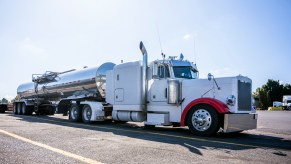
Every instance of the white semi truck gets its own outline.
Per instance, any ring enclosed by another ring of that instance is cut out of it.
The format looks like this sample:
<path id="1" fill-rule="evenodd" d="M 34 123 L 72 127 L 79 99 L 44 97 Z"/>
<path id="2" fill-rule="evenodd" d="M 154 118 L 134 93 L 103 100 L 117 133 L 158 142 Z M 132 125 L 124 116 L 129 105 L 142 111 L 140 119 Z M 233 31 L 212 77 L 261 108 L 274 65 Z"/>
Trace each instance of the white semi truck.
<path id="1" fill-rule="evenodd" d="M 251 91 L 252 83 L 251 79 L 242 76 L 219 78 L 215 79 L 213 75 L 209 74 L 207 79 L 199 79 L 197 65 L 184 59 L 182 54 L 178 60 L 174 57 L 169 57 L 169 59 L 156 60 L 148 64 L 147 52 L 142 42 L 139 44 L 143 55 L 143 61 L 130 62 L 119 64 L 105 63 L 98 67 L 94 68 L 86 68 L 78 71 L 73 70 L 60 73 L 54 72 L 47 72 L 42 75 L 33 75 L 32 82 L 20 85 L 17 90 L 20 100 L 14 102 L 14 114 L 31 114 L 34 112 L 38 114 L 53 114 L 56 108 L 59 111 L 69 111 L 69 120 L 74 121 L 82 121 L 86 123 L 109 120 L 127 122 L 127 121 L 140 122 L 144 122 L 145 126 L 188 126 L 191 132 L 196 135 L 209 136 L 219 132 L 237 132 L 256 128 L 257 124 L 257 115 L 252 108 L 252 102 Z"/>
<path id="2" fill-rule="evenodd" d="M 284 110 L 291 110 L 291 95 L 284 95 L 283 98 L 282 102 L 282 106 Z"/>

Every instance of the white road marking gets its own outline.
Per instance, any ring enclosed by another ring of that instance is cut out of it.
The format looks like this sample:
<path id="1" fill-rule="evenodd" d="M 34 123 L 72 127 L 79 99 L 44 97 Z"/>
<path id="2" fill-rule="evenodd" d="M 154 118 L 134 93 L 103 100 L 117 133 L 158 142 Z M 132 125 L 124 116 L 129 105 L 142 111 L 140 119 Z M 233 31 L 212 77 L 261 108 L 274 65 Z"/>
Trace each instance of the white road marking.
<path id="1" fill-rule="evenodd" d="M 103 163 L 94 160 L 77 155 L 63 150 L 46 145 L 38 142 L 34 141 L 31 140 L 20 136 L 6 131 L 1 129 L 0 128 L 0 133 L 2 133 L 6 135 L 10 136 L 19 140 L 32 144 L 46 149 L 63 155 L 77 160 L 81 161 L 85 163 L 94 164 L 101 164 Z"/>

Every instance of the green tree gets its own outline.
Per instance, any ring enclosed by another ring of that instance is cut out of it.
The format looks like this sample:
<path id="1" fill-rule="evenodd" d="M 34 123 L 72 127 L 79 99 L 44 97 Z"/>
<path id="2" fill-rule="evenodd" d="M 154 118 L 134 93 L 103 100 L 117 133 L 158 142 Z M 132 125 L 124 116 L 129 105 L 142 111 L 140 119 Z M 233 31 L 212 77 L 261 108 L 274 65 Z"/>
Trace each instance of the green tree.
<path id="1" fill-rule="evenodd" d="M 291 85 L 289 84 L 285 84 L 283 88 L 283 95 L 291 95 Z M 282 101 L 282 100 L 281 99 L 281 101 Z"/>
<path id="2" fill-rule="evenodd" d="M 262 109 L 267 109 L 268 107 L 269 102 L 268 101 L 267 91 L 262 88 L 259 88 L 255 91 L 258 93 L 256 93 L 258 96 L 260 107 L 262 107 Z"/>
<path id="3" fill-rule="evenodd" d="M 291 94 L 291 85 L 289 84 L 287 84 L 283 85 L 278 82 L 280 81 L 274 81 L 276 80 L 269 79 L 266 84 L 265 84 L 260 88 L 258 88 L 254 94 L 255 96 L 256 94 L 259 99 L 259 102 L 263 109 L 267 109 L 270 105 L 271 107 L 274 101 L 282 101 L 283 94 L 284 95 Z"/>
<path id="4" fill-rule="evenodd" d="M 2 101 L 2 103 L 7 103 L 8 105 L 8 100 L 5 98 L 3 98 Z"/>
<path id="5" fill-rule="evenodd" d="M 19 95 L 16 95 L 16 97 L 10 101 L 13 103 L 18 100 L 20 99 Z"/>

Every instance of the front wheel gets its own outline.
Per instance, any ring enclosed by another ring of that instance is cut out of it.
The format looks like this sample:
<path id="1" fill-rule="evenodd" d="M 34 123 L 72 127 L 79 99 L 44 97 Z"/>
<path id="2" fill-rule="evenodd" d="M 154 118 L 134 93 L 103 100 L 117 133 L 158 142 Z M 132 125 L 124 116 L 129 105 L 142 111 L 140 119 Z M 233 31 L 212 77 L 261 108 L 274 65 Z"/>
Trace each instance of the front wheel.
<path id="1" fill-rule="evenodd" d="M 208 105 L 198 105 L 192 108 L 187 116 L 187 123 L 190 130 L 193 134 L 203 136 L 209 136 L 213 135 L 217 133 L 220 126 L 220 123 L 219 116 L 215 109 Z"/>

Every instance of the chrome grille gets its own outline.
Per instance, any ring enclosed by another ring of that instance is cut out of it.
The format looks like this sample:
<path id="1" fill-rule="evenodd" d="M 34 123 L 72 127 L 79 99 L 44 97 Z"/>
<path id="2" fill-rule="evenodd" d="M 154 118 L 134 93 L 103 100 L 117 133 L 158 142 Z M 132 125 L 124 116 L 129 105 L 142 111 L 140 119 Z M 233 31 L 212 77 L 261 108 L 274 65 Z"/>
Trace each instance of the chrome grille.
<path id="1" fill-rule="evenodd" d="M 238 81 L 238 101 L 237 99 L 238 103 L 238 111 L 250 111 L 252 110 L 251 101 L 251 83 L 247 82 L 243 82 L 239 80 Z"/>

